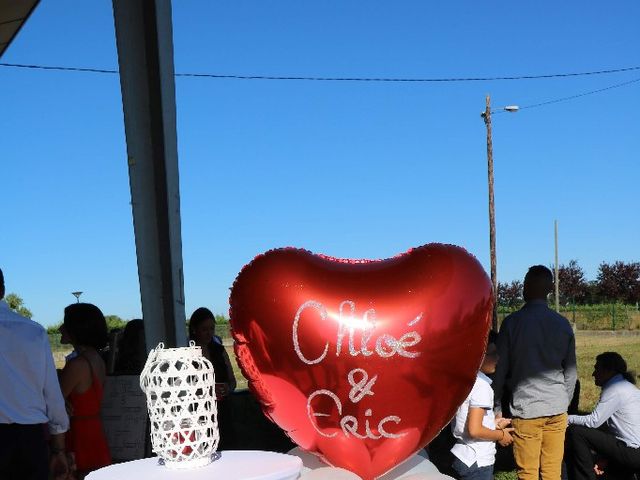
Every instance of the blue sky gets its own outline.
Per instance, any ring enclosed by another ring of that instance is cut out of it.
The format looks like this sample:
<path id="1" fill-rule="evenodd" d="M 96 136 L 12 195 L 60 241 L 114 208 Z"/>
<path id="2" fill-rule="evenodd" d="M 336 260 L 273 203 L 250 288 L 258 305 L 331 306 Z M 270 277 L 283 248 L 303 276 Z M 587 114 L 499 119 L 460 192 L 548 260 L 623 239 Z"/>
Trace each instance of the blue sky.
<path id="1" fill-rule="evenodd" d="M 184 268 L 187 316 L 201 304 L 226 315 L 229 288 L 240 269 L 257 254 L 274 247 L 295 246 L 338 257 L 385 258 L 429 242 L 455 243 L 468 249 L 489 270 L 485 127 L 480 116 L 488 92 L 494 106 L 535 104 L 640 78 L 639 71 L 564 79 L 452 83 L 350 83 L 176 79 Z M 640 2 L 610 2 L 344 1 L 181 1 L 173 4 L 175 71 L 248 75 L 424 78 L 545 74 L 613 69 L 640 65 Z M 20 294 L 37 321 L 47 324 L 58 322 L 75 289 L 84 291 L 82 298 L 126 319 L 141 316 L 119 81 L 117 75 L 34 71 L 1 67 L 0 76 L 3 217 L 0 239 L 0 259 L 9 291 Z M 502 282 L 521 278 L 530 264 L 553 264 L 553 221 L 559 221 L 560 264 L 575 258 L 592 280 L 601 261 L 640 261 L 640 225 L 637 219 L 640 139 L 640 82 L 575 100 L 493 117 L 498 275 Z M 111 2 L 43 1 L 4 56 L 1 62 L 117 69 L 117 62 Z"/>

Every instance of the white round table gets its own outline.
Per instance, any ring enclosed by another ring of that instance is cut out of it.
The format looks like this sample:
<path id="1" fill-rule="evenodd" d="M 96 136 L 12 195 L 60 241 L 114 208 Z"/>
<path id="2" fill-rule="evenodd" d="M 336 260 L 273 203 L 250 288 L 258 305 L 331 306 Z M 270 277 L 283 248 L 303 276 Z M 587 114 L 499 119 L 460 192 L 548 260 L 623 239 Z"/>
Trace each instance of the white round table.
<path id="1" fill-rule="evenodd" d="M 222 451 L 220 458 L 206 466 L 192 469 L 170 469 L 158 464 L 158 457 L 150 458 L 108 466 L 91 473 L 86 478 L 90 480 L 207 480 L 215 479 L 234 480 L 293 480 L 297 479 L 302 468 L 302 460 L 296 456 L 264 451 Z"/>

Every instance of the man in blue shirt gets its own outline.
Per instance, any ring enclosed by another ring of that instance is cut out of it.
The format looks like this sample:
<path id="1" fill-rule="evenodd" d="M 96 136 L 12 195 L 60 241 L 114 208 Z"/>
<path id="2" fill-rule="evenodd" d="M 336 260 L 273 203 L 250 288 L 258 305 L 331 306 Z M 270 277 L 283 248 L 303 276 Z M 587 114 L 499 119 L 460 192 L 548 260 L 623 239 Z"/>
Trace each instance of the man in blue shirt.
<path id="1" fill-rule="evenodd" d="M 69 427 L 69 422 L 60 388 L 46 331 L 42 326 L 12 311 L 3 299 L 5 290 L 3 273 L 0 269 L 0 480 L 48 480 L 50 472 L 56 479 L 60 475 L 65 479 L 68 468 L 64 446 L 64 436 Z M 50 450 L 47 449 L 45 429 L 48 425 L 50 440 Z"/>
<path id="2" fill-rule="evenodd" d="M 553 275 L 547 267 L 539 265 L 530 268 L 525 277 L 523 293 L 525 304 L 521 309 L 507 317 L 501 326 L 497 343 L 499 360 L 493 382 L 496 418 L 500 417 L 502 409 L 501 399 L 506 385 L 512 394 L 510 405 L 514 435 L 513 448 L 519 480 L 560 480 L 565 433 L 567 425 L 567 409 L 573 394 L 577 377 L 574 333 L 567 319 L 548 307 L 547 296 L 553 289 Z"/>
<path id="3" fill-rule="evenodd" d="M 635 385 L 635 376 L 628 372 L 626 363 L 619 353 L 613 352 L 606 352 L 597 356 L 593 374 L 595 385 L 602 387 L 601 396 L 593 412 L 588 415 L 570 415 L 568 420 L 569 426 L 567 433 L 567 453 L 566 458 L 570 480 L 592 480 L 605 472 L 608 479 L 621 479 L 630 478 L 634 471 L 640 471 L 640 391 Z M 592 452 L 596 453 L 595 461 Z"/>

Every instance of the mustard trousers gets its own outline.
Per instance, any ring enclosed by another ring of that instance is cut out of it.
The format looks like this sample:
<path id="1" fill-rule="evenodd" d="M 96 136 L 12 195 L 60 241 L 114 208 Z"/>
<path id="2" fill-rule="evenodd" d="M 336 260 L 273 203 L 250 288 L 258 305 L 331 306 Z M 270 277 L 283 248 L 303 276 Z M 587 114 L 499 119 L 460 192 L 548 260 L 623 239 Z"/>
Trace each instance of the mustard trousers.
<path id="1" fill-rule="evenodd" d="M 561 466 L 563 458 L 565 434 L 567 427 L 567 413 L 557 415 L 530 419 L 513 418 L 512 423 L 514 430 L 514 436 L 513 449 L 519 480 L 561 480 Z"/>

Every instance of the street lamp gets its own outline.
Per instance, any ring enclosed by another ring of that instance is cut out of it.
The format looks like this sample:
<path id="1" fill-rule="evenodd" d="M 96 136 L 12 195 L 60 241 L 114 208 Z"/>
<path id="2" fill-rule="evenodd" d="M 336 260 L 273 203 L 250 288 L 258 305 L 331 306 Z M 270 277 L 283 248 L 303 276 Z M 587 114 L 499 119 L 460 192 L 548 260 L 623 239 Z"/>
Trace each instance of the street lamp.
<path id="1" fill-rule="evenodd" d="M 497 314 L 497 291 L 498 287 L 497 280 L 497 270 L 495 236 L 495 221 L 494 188 L 493 157 L 492 146 L 491 111 L 490 100 L 490 96 L 486 95 L 486 109 L 481 114 L 487 129 L 487 148 L 488 170 L 489 200 L 490 245 L 491 278 L 493 289 L 493 298 L 494 304 L 493 308 L 492 327 L 494 331 L 498 331 Z M 518 111 L 519 107 L 515 105 L 511 105 L 498 109 L 513 113 Z"/>
<path id="2" fill-rule="evenodd" d="M 71 292 L 73 296 L 74 295 L 76 297 L 77 303 L 79 303 L 80 297 L 83 292 L 81 291 L 74 291 L 76 292 Z"/>

